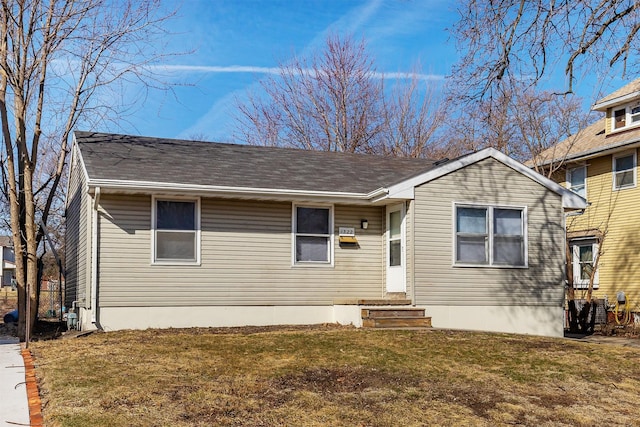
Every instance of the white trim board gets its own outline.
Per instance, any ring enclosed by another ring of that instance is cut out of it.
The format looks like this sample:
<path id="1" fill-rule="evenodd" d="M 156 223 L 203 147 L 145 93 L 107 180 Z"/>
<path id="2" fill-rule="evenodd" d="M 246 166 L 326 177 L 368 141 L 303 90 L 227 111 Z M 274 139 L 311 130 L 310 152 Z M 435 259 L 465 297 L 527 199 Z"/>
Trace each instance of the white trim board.
<path id="1" fill-rule="evenodd" d="M 563 204 L 563 208 L 574 209 L 585 209 L 588 205 L 586 200 L 549 179 L 493 148 L 487 148 L 480 151 L 460 158 L 452 161 L 441 166 L 407 180 L 389 187 L 388 198 L 401 198 L 414 199 L 414 191 L 415 187 L 431 181 L 485 159 L 492 158 L 518 172 L 554 192 L 562 196 Z"/>

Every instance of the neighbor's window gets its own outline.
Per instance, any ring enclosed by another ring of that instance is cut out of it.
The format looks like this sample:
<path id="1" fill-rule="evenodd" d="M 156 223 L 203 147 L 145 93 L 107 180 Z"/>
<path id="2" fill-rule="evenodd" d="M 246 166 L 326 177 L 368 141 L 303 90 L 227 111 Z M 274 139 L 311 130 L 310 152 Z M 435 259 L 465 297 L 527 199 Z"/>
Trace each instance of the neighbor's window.
<path id="1" fill-rule="evenodd" d="M 626 126 L 626 109 L 619 109 L 621 110 L 616 110 L 614 113 L 614 129 L 617 129 L 622 128 Z"/>
<path id="2" fill-rule="evenodd" d="M 295 263 L 319 263 L 326 264 L 331 263 L 332 217 L 332 208 L 328 207 L 294 206 L 294 231 Z"/>
<path id="3" fill-rule="evenodd" d="M 595 262 L 598 255 L 599 246 L 595 238 L 588 238 L 584 239 L 571 241 L 570 245 L 572 252 L 573 276 L 574 288 L 586 288 L 588 287 L 591 275 L 594 269 Z M 598 288 L 598 271 L 596 270 L 594 274 L 594 288 Z"/>
<path id="4" fill-rule="evenodd" d="M 570 190 L 586 199 L 586 166 L 581 166 L 567 170 L 567 177 L 568 187 Z"/>
<path id="5" fill-rule="evenodd" d="M 640 106 L 636 106 L 631 108 L 630 115 L 630 119 L 631 125 L 638 123 L 640 123 Z"/>
<path id="6" fill-rule="evenodd" d="M 154 226 L 155 246 L 154 261 L 194 262 L 199 262 L 199 200 L 167 200 L 155 199 Z"/>
<path id="7" fill-rule="evenodd" d="M 617 110 L 614 110 L 613 115 L 612 130 L 616 130 L 634 126 L 640 124 L 640 104 L 637 103 L 633 104 L 629 104 Z"/>
<path id="8" fill-rule="evenodd" d="M 635 187 L 636 183 L 636 154 L 635 151 L 633 153 L 625 154 L 613 157 L 613 188 L 616 189 Z"/>
<path id="9" fill-rule="evenodd" d="M 519 267 L 526 266 L 526 256 L 525 233 L 526 216 L 524 208 L 465 206 L 456 206 L 455 264 L 462 265 L 515 266 Z"/>

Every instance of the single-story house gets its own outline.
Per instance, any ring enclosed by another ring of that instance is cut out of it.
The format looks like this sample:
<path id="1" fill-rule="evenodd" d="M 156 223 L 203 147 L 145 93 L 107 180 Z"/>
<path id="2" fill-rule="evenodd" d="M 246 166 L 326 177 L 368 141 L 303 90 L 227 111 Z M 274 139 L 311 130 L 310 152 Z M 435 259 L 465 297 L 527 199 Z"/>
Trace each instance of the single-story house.
<path id="1" fill-rule="evenodd" d="M 562 335 L 565 273 L 565 211 L 586 208 L 586 200 L 496 150 L 487 149 L 452 160 L 440 161 L 178 140 L 75 131 L 66 206 L 66 305 L 76 312 L 79 328 L 121 329 L 327 323 L 374 325 L 404 308 L 407 315 L 429 319 L 434 327 L 500 331 L 555 336 Z"/>

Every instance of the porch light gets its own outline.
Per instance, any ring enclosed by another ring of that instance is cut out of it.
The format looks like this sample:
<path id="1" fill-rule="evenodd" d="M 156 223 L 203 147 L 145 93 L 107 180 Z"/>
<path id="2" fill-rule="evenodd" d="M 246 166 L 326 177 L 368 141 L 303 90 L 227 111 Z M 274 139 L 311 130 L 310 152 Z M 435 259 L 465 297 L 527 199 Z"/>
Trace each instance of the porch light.
<path id="1" fill-rule="evenodd" d="M 366 229 L 364 230 L 368 229 L 368 226 L 369 224 L 367 219 L 362 219 L 361 222 L 361 229 Z"/>

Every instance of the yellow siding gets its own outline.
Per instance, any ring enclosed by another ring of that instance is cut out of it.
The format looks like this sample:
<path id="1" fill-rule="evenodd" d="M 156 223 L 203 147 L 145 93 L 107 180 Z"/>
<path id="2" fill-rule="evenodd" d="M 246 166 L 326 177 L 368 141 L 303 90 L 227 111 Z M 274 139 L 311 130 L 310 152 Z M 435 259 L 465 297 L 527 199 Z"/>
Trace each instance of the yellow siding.
<path id="1" fill-rule="evenodd" d="M 336 299 L 375 298 L 382 296 L 383 264 L 382 223 L 383 207 L 368 207 L 334 206 L 334 266 L 312 267 L 292 266 L 291 203 L 222 200 L 218 199 L 202 199 L 201 204 L 201 261 L 201 266 L 151 265 L 151 197 L 103 195 L 101 199 L 100 238 L 100 305 L 106 307 L 141 306 L 244 305 L 330 305 Z M 355 227 L 359 248 L 340 247 L 337 236 L 339 226 Z M 370 223 L 367 230 L 360 229 L 360 221 L 366 217 Z"/>
<path id="2" fill-rule="evenodd" d="M 640 187 L 613 191 L 612 156 L 608 155 L 589 160 L 587 166 L 587 197 L 591 205 L 582 216 L 571 217 L 567 221 L 568 232 L 592 229 L 598 229 L 606 234 L 602 246 L 603 253 L 599 264 L 599 288 L 595 292 L 596 297 L 608 297 L 610 303 L 614 303 L 617 291 L 625 291 L 634 311 L 640 311 L 640 222 Z"/>

